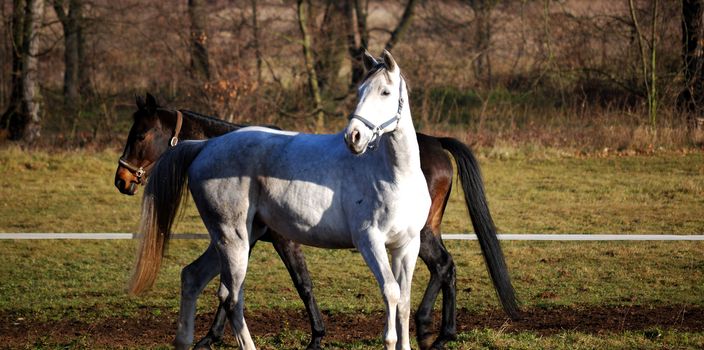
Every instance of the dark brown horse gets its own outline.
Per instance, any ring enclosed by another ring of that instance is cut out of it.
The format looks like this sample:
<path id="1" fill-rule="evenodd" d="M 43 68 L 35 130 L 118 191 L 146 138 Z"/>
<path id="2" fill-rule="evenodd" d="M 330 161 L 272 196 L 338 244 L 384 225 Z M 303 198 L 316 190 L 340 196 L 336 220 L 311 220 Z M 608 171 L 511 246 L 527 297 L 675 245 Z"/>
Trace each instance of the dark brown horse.
<path id="1" fill-rule="evenodd" d="M 493 222 L 487 204 L 478 164 L 470 149 L 458 140 L 451 138 L 439 138 L 417 133 L 421 159 L 421 167 L 426 179 L 432 203 L 421 237 L 420 256 L 430 271 L 431 277 L 420 306 L 415 315 L 417 338 L 422 349 L 443 348 L 446 342 L 454 339 L 456 335 L 456 304 L 455 266 L 441 239 L 440 225 L 451 190 L 453 173 L 451 160 L 446 151 L 454 157 L 471 219 L 494 286 L 505 312 L 512 318 L 518 318 L 520 313 Z M 137 97 L 138 111 L 134 113 L 134 123 L 131 129 L 115 175 L 115 185 L 122 193 L 133 195 L 149 174 L 150 168 L 169 147 L 182 139 L 203 139 L 217 136 L 242 127 L 186 110 L 172 111 L 160 108 L 152 96 L 148 93 L 146 101 Z M 299 245 L 281 238 L 270 230 L 264 239 L 271 242 L 284 262 L 305 305 L 311 322 L 312 338 L 308 348 L 317 349 L 325 332 L 323 321 L 312 292 L 312 283 Z M 217 263 L 213 264 L 214 258 L 205 254 L 182 271 L 182 281 L 189 279 L 210 280 L 219 273 Z M 214 321 L 207 336 L 198 342 L 196 346 L 205 348 L 222 337 L 226 320 L 225 310 L 219 307 Z M 431 329 L 433 304 L 441 290 L 443 294 L 441 333 L 434 339 Z M 193 340 L 179 340 L 189 342 Z"/>

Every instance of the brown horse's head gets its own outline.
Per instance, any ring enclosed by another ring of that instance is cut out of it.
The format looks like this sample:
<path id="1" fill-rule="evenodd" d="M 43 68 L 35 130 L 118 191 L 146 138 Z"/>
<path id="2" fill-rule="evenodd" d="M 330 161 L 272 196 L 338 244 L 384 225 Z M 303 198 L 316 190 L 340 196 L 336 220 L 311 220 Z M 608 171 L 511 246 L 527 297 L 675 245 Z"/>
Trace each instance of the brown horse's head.
<path id="1" fill-rule="evenodd" d="M 161 114 L 168 114 L 172 112 L 159 109 L 156 100 L 151 94 L 147 93 L 146 98 L 136 97 L 137 110 L 133 115 L 133 124 L 129 132 L 126 143 L 115 174 L 115 185 L 122 194 L 135 195 L 139 184 L 143 184 L 149 174 L 151 167 L 168 148 L 174 132 L 173 126 L 162 123 Z"/>

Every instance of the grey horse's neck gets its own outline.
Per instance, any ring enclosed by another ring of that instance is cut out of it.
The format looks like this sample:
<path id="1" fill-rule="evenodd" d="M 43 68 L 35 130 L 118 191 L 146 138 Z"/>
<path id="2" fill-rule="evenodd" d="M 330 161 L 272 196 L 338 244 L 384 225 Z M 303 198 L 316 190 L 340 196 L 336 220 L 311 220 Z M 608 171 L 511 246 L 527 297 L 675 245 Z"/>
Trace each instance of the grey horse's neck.
<path id="1" fill-rule="evenodd" d="M 419 148 L 415 131 L 408 105 L 403 112 L 397 129 L 389 134 L 385 141 L 385 151 L 390 163 L 393 172 L 400 175 L 404 174 L 408 174 L 414 171 L 420 171 L 420 161 Z"/>

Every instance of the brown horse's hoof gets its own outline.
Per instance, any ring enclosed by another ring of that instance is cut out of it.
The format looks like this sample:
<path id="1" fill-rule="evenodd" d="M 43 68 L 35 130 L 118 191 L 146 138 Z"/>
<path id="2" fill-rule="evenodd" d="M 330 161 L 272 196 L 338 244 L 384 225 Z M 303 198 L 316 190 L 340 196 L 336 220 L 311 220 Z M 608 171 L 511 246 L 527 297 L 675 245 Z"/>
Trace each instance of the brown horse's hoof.
<path id="1" fill-rule="evenodd" d="M 212 350 L 212 349 L 211 345 L 219 342 L 219 339 L 214 339 L 208 336 L 206 336 L 197 342 L 193 348 L 195 350 Z"/>
<path id="2" fill-rule="evenodd" d="M 432 334 L 433 333 L 427 333 L 424 335 L 419 339 L 416 340 L 418 340 L 419 348 L 422 350 L 427 350 L 431 349 L 434 344 L 434 338 Z"/>

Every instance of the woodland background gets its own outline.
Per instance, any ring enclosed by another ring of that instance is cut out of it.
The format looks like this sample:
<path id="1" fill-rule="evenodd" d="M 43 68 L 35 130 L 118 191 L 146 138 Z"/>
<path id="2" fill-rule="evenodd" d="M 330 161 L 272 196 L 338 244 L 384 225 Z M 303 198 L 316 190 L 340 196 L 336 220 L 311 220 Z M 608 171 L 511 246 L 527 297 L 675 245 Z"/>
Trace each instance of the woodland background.
<path id="1" fill-rule="evenodd" d="M 240 1 L 218 0 L 161 1 L 151 0 L 7 0 L 0 3 L 0 138 L 29 147 L 98 148 L 121 145 L 131 122 L 135 95 L 154 94 L 165 107 L 189 109 L 238 123 L 271 124 L 302 131 L 338 131 L 355 102 L 355 87 L 362 75 L 360 56 L 362 47 L 377 55 L 386 47 L 395 55 L 411 86 L 411 104 L 417 129 L 428 133 L 453 136 L 478 147 L 526 146 L 562 148 L 586 153 L 601 152 L 649 153 L 661 149 L 701 149 L 704 144 L 702 125 L 704 18 L 702 0 L 478 0 L 456 1 L 405 0 L 387 1 L 358 0 Z"/>

